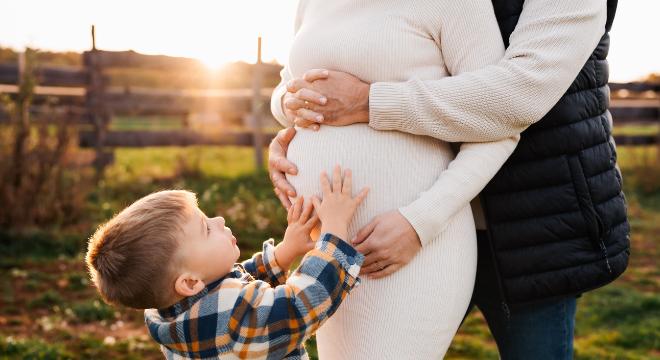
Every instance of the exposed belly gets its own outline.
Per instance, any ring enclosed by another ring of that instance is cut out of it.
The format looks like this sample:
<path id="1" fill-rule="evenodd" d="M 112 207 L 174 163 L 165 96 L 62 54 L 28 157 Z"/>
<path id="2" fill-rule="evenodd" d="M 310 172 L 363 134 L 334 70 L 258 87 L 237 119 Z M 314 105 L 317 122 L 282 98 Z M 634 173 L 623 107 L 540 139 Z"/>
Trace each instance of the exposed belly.
<path id="1" fill-rule="evenodd" d="M 441 173 L 455 156 L 447 143 L 427 137 L 391 131 L 376 131 L 364 123 L 343 127 L 322 126 L 318 132 L 300 128 L 290 145 L 287 154 L 288 159 L 298 166 L 299 173 L 295 176 L 286 176 L 299 194 L 307 198 L 313 195 L 321 196 L 319 175 L 324 170 L 331 174 L 335 163 L 353 171 L 353 193 L 355 194 L 364 187 L 369 187 L 370 191 L 365 201 L 360 207 L 349 229 L 349 238 L 354 235 L 375 216 L 411 203 L 424 191 L 431 187 Z"/>

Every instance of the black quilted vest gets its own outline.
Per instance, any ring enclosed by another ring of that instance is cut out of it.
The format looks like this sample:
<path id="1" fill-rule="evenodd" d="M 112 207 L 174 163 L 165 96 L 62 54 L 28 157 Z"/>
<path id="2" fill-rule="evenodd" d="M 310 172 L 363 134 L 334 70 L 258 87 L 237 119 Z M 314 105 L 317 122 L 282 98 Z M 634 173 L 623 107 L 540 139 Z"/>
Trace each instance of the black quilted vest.
<path id="1" fill-rule="evenodd" d="M 515 152 L 481 194 L 490 235 L 490 247 L 498 276 L 500 289 L 506 305 L 577 294 L 605 285 L 623 273 L 627 266 L 629 254 L 629 228 L 620 172 L 616 166 L 616 152 L 611 137 L 611 116 L 609 110 L 608 64 L 606 58 L 609 47 L 609 32 L 615 13 L 617 0 L 608 0 L 606 31 L 596 48 L 566 93 L 547 115 L 522 133 L 520 142 Z M 506 47 L 522 10 L 524 0 L 493 0 L 494 8 Z"/>

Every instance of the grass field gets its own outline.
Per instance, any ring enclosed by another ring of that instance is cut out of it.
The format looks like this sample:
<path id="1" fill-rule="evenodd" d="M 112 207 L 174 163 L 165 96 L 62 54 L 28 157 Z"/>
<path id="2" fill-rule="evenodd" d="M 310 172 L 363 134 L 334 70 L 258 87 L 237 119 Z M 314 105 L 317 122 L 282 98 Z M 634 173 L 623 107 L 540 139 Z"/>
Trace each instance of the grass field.
<path id="1" fill-rule="evenodd" d="M 146 333 L 140 312 L 111 308 L 101 301 L 90 286 L 83 267 L 82 256 L 85 241 L 95 226 L 132 201 L 152 191 L 168 188 L 186 188 L 198 192 L 201 207 L 208 215 L 223 214 L 242 245 L 242 257 L 247 257 L 267 237 L 281 238 L 285 225 L 285 214 L 273 194 L 267 175 L 255 170 L 252 149 L 233 147 L 191 147 L 180 148 L 117 149 L 115 164 L 110 167 L 100 185 L 88 196 L 89 216 L 76 225 L 63 228 L 37 229 L 19 234 L 0 230 L 0 359 L 114 358 L 119 359 L 160 359 L 161 355 Z M 660 266 L 657 260 L 660 255 L 660 193 L 658 186 L 660 171 L 657 147 L 641 148 L 621 148 L 619 159 L 622 168 L 632 228 L 632 255 L 629 270 L 612 285 L 586 294 L 579 299 L 575 348 L 577 359 L 660 359 Z M 497 359 L 496 347 L 480 314 L 475 311 L 468 318 L 455 339 L 447 357 L 451 359 Z M 312 339 L 307 345 L 314 359 L 315 347 Z"/>
<path id="2" fill-rule="evenodd" d="M 158 116 L 149 118 L 143 117 L 134 117 L 126 116 L 114 119 L 110 124 L 109 130 L 125 130 L 123 131 L 138 130 L 160 131 L 169 130 L 177 130 L 183 128 L 183 120 L 181 117 L 169 116 Z"/>

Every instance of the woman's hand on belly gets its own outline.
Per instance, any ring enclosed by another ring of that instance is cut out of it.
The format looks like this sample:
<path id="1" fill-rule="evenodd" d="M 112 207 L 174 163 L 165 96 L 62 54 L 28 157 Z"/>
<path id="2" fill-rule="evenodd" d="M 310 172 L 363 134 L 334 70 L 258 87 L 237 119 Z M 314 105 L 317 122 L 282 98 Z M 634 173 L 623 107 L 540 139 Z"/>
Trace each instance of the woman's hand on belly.
<path id="1" fill-rule="evenodd" d="M 296 133 L 295 128 L 286 128 L 279 131 L 276 136 L 271 142 L 269 149 L 268 169 L 271 181 L 274 186 L 274 191 L 284 207 L 288 210 L 292 205 L 289 197 L 297 197 L 295 188 L 287 181 L 285 174 L 296 175 L 298 172 L 297 166 L 287 159 L 287 151 L 289 145 Z"/>
<path id="2" fill-rule="evenodd" d="M 360 275 L 376 279 L 385 277 L 397 271 L 410 262 L 421 248 L 421 243 L 415 230 L 403 215 L 397 209 L 377 216 L 368 224 L 361 229 L 353 241 L 356 250 L 365 255 L 365 260 L 362 267 Z"/>
<path id="3" fill-rule="evenodd" d="M 345 126 L 360 123 L 369 123 L 369 102 L 370 84 L 348 73 L 323 69 L 313 69 L 305 73 L 302 79 L 293 79 L 287 85 L 287 90 L 302 101 L 291 101 L 290 103 L 296 105 L 290 108 L 296 111 L 297 116 L 294 122 L 296 126 L 307 128 L 311 127 L 317 129 L 318 124 L 337 126 Z M 323 97 L 323 102 L 318 101 L 317 96 Z"/>

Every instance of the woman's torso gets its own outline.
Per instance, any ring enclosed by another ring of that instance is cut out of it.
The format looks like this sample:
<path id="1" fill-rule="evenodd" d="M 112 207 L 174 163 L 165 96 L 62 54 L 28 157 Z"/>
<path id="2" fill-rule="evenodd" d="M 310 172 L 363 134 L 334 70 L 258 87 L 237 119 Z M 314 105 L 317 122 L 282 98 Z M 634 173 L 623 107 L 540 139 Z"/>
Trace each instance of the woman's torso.
<path id="1" fill-rule="evenodd" d="M 305 129 L 299 129 L 288 150 L 287 157 L 299 168 L 298 176 L 286 176 L 299 194 L 307 198 L 313 195 L 321 197 L 319 174 L 325 170 L 330 176 L 335 163 L 352 170 L 354 195 L 365 187 L 369 187 L 370 191 L 364 202 L 358 210 L 349 229 L 349 236 L 353 236 L 376 215 L 407 205 L 419 197 L 422 192 L 431 187 L 442 171 L 447 167 L 453 156 L 448 144 L 434 139 L 396 132 L 379 132 L 363 124 L 344 127 L 323 127 L 317 132 Z"/>
<path id="2" fill-rule="evenodd" d="M 434 23 L 432 12 L 436 9 L 433 1 L 416 1 L 412 2 L 367 0 L 357 1 L 338 0 L 332 1 L 302 0 L 302 21 L 292 45 L 288 67 L 293 77 L 300 77 L 308 69 L 323 68 L 350 73 L 369 83 L 380 81 L 405 81 L 413 78 L 424 79 L 438 79 L 448 76 L 439 45 L 439 24 Z M 322 126 L 318 132 L 300 129 L 288 149 L 287 157 L 299 167 L 299 175 L 288 178 L 301 196 L 320 195 L 319 174 L 323 169 L 330 174 L 334 163 L 353 170 L 355 192 L 367 185 L 371 190 L 349 230 L 350 237 L 376 215 L 408 204 L 418 198 L 422 192 L 430 187 L 455 156 L 447 143 L 428 137 L 388 131 L 377 131 L 363 124 L 344 127 Z M 413 47 L 415 51 L 404 51 Z"/>
<path id="3" fill-rule="evenodd" d="M 290 50 L 288 69 L 294 77 L 301 77 L 305 71 L 315 68 L 326 68 L 350 73 L 369 83 L 381 81 L 405 81 L 415 78 L 423 80 L 439 79 L 449 75 L 443 60 L 440 44 L 440 17 L 435 14 L 441 10 L 438 0 L 400 1 L 396 0 L 300 0 L 300 23 Z"/>
<path id="4" fill-rule="evenodd" d="M 441 358 L 464 314 L 471 295 L 476 267 L 476 241 L 471 213 L 467 206 L 452 219 L 438 241 L 433 241 L 408 264 L 393 274 L 380 280 L 364 278 L 359 288 L 354 289 L 337 311 L 317 332 L 318 351 L 321 359 L 409 358 L 413 352 L 417 358 Z M 293 77 L 300 77 L 307 69 L 326 68 L 350 73 L 367 82 L 440 79 L 448 75 L 440 48 L 437 0 L 302 0 L 302 21 L 293 43 L 288 67 Z M 323 169 L 329 173 L 336 162 L 353 170 L 354 194 L 367 185 L 371 190 L 349 228 L 351 237 L 375 216 L 411 203 L 432 186 L 454 157 L 449 144 L 429 137 L 391 131 L 377 131 L 364 124 L 345 127 L 321 126 L 319 132 L 300 128 L 288 149 L 287 157 L 299 167 L 299 175 L 287 177 L 302 196 L 320 195 L 319 174 Z"/>

